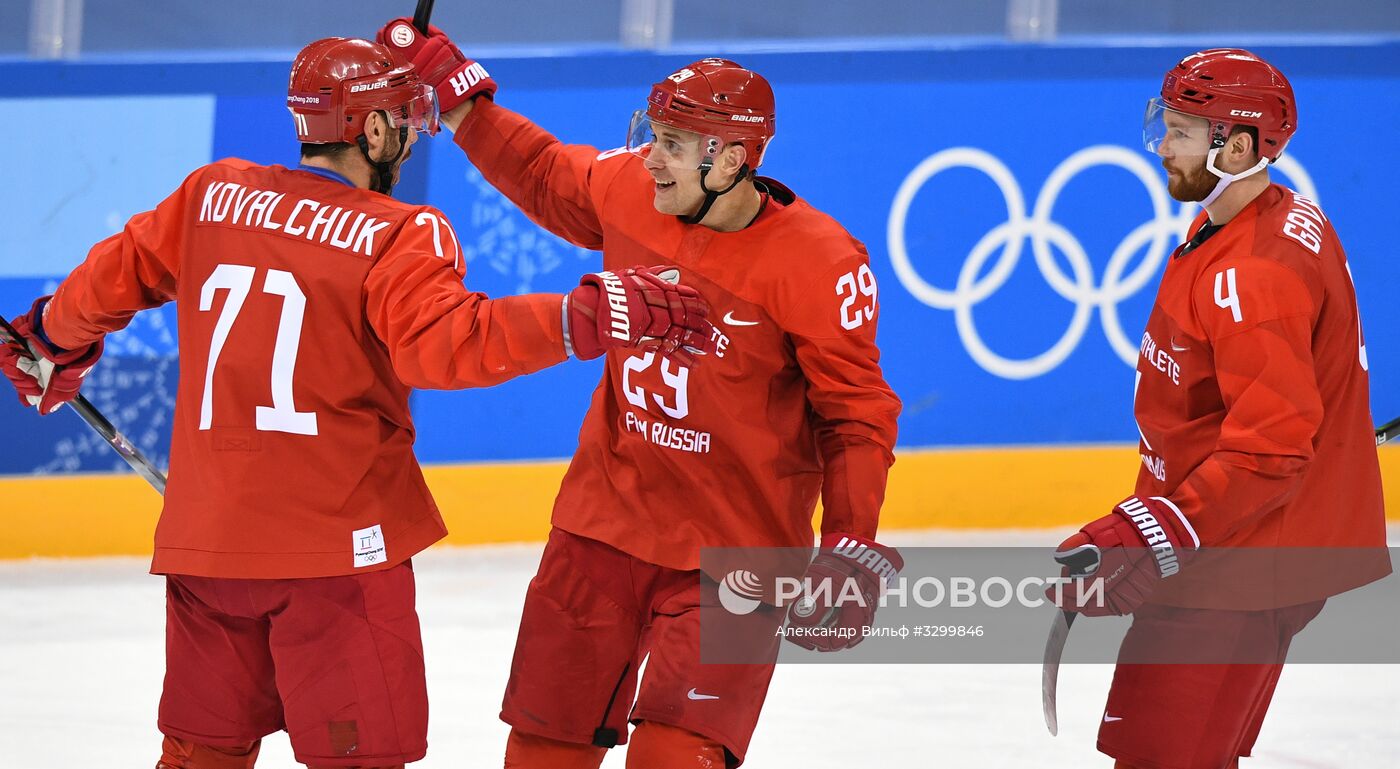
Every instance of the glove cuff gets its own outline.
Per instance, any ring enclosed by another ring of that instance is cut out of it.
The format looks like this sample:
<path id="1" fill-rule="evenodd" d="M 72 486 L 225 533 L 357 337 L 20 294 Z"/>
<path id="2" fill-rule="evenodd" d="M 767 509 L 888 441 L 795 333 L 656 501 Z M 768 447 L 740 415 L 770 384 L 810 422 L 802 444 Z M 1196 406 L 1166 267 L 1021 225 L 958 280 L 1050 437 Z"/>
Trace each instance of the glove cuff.
<path id="1" fill-rule="evenodd" d="M 853 567 L 868 571 L 880 579 L 883 584 L 887 585 L 894 580 L 904 565 L 903 559 L 895 549 L 881 545 L 872 540 L 853 534 L 837 532 L 822 535 L 820 543 L 821 552 L 835 557 Z"/>
<path id="2" fill-rule="evenodd" d="M 35 300 L 29 312 L 15 319 L 12 324 L 15 329 L 22 337 L 22 343 L 28 346 L 32 354 L 43 358 L 59 366 L 67 366 L 91 364 L 101 357 L 103 346 L 103 340 L 78 348 L 70 350 L 58 346 L 49 339 L 42 327 L 44 310 L 52 295 L 46 295 Z"/>
<path id="3" fill-rule="evenodd" d="M 1113 509 L 1116 514 L 1127 520 L 1148 548 L 1152 550 L 1161 577 L 1165 578 L 1176 573 L 1185 559 L 1200 547 L 1200 540 L 1190 522 L 1175 504 L 1165 497 L 1147 497 L 1130 496 Z"/>

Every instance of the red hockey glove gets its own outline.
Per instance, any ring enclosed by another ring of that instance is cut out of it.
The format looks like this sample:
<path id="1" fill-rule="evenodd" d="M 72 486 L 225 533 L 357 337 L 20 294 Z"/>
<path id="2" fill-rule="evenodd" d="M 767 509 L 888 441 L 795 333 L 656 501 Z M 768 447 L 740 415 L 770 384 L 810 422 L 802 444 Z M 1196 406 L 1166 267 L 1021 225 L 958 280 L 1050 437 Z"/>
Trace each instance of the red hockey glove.
<path id="1" fill-rule="evenodd" d="M 1162 497 L 1141 498 L 1133 496 L 1120 503 L 1110 514 L 1088 524 L 1061 544 L 1055 554 L 1055 560 L 1066 567 L 1062 576 L 1077 578 L 1059 591 L 1052 587 L 1046 594 L 1061 607 L 1090 616 L 1131 614 L 1151 596 L 1160 581 L 1178 572 L 1191 558 L 1201 544 L 1189 522 L 1169 499 Z M 1097 592 L 1097 582 L 1102 582 L 1102 594 Z"/>
<path id="2" fill-rule="evenodd" d="M 15 319 L 12 325 L 22 338 L 0 346 L 0 370 L 18 391 L 21 403 L 27 406 L 37 406 L 40 414 L 47 415 L 76 398 L 83 379 L 102 355 L 103 345 L 102 340 L 78 350 L 61 350 L 47 342 L 40 331 L 43 308 L 51 296 L 38 298 L 28 313 Z"/>
<path id="3" fill-rule="evenodd" d="M 634 267 L 615 273 L 606 271 L 583 276 L 579 286 L 565 297 L 566 336 L 573 355 L 581 359 L 595 358 L 612 348 L 654 349 L 686 366 L 695 366 L 696 357 L 714 352 L 714 327 L 707 318 L 709 306 L 694 288 L 677 284 L 679 270 L 663 267 Z"/>
<path id="4" fill-rule="evenodd" d="M 422 81 L 435 89 L 441 113 L 446 113 L 468 100 L 482 95 L 492 99 L 497 89 L 497 84 L 480 64 L 466 57 L 440 28 L 430 25 L 426 36 L 416 29 L 409 18 L 400 18 L 390 21 L 377 32 L 376 41 L 388 47 L 400 63 L 412 63 Z"/>
<path id="5" fill-rule="evenodd" d="M 833 533 L 822 536 L 818 554 L 809 565 L 803 580 L 805 596 L 790 606 L 787 613 L 788 631 L 784 637 L 805 649 L 827 652 L 853 647 L 864 638 L 864 628 L 871 626 L 876 609 L 886 587 L 904 566 L 897 551 L 856 535 Z"/>

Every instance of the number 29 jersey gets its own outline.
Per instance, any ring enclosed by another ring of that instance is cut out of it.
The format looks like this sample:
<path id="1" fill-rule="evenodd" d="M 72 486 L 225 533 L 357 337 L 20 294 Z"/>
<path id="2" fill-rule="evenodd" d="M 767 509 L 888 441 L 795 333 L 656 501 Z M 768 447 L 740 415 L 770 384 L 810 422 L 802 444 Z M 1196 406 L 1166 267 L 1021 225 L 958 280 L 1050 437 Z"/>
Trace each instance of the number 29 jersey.
<path id="1" fill-rule="evenodd" d="M 62 283 L 45 311 L 44 330 L 56 344 L 75 348 L 125 326 L 136 311 L 177 299 L 180 365 L 168 487 L 156 533 L 153 572 L 221 577 L 284 578 L 325 576 L 386 568 L 407 559 L 444 535 L 446 530 L 411 450 L 415 434 L 407 400 L 412 387 L 449 389 L 490 385 L 564 360 L 560 294 L 545 294 L 490 300 L 463 287 L 465 267 L 455 234 L 440 212 L 360 189 L 334 174 L 225 160 L 200 168 L 154 210 L 134 217 L 121 232 L 95 246 L 85 261 Z"/>
<path id="2" fill-rule="evenodd" d="M 701 547 L 809 547 L 817 499 L 823 502 L 822 530 L 874 536 L 894 447 L 900 402 L 883 378 L 875 341 L 879 294 L 864 246 L 832 219 L 772 180 L 761 180 L 770 198 L 755 220 L 741 231 L 721 232 L 659 213 L 654 207 L 655 183 L 636 154 L 562 143 L 526 119 L 488 100 L 479 100 L 454 137 L 485 177 L 539 224 L 578 245 L 602 251 L 604 269 L 661 264 L 678 266 L 682 282 L 698 289 L 710 304 L 718 351 L 690 368 L 652 354 L 612 350 L 582 427 L 579 442 L 554 506 L 553 525 L 569 532 L 603 542 L 650 563 L 676 569 L 698 569 Z"/>

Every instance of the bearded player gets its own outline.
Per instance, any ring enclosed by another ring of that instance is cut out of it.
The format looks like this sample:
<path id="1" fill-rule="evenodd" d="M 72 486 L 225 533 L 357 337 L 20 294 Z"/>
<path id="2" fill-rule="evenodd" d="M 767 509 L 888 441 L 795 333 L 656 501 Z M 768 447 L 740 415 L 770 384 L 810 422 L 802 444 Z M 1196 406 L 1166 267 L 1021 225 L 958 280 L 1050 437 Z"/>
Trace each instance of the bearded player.
<path id="1" fill-rule="evenodd" d="M 851 578 L 868 600 L 819 606 L 794 622 L 823 629 L 857 629 L 870 622 L 883 579 L 899 568 L 898 555 L 874 542 L 900 405 L 878 368 L 876 283 L 864 247 L 835 222 L 776 181 L 754 175 L 774 134 L 774 94 L 762 76 L 731 61 L 704 58 L 655 84 L 644 108 L 633 116 L 627 147 L 607 152 L 562 143 L 523 117 L 493 102 L 496 83 L 438 30 L 419 36 L 407 20 L 394 20 L 377 38 L 417 65 L 438 88 L 447 127 L 481 173 L 538 224 L 577 245 L 602 251 L 605 265 L 663 260 L 674 265 L 714 306 L 717 351 L 699 366 L 674 365 L 652 354 L 610 354 L 554 508 L 552 533 L 527 596 L 501 718 L 511 725 L 506 766 L 557 769 L 599 766 L 606 748 L 630 741 L 627 766 L 654 769 L 741 764 L 771 679 L 778 610 L 765 604 L 753 626 L 767 633 L 769 662 L 752 665 L 700 665 L 699 610 L 714 601 L 714 580 L 699 573 L 701 547 L 811 547 L 814 504 L 823 501 L 821 550 L 808 576 Z M 834 634 L 804 637 L 803 645 L 831 651 L 855 642 Z M 638 668 L 648 658 L 638 693 Z"/>
<path id="2" fill-rule="evenodd" d="M 1099 732 L 1098 747 L 1122 769 L 1227 769 L 1251 754 L 1293 637 L 1317 615 L 1326 599 L 1389 574 L 1381 483 L 1369 406 L 1367 363 L 1355 295 L 1344 251 L 1329 220 L 1315 202 L 1269 180 L 1269 166 L 1281 156 L 1298 123 L 1293 90 L 1282 72 L 1246 50 L 1211 49 L 1188 56 L 1167 73 L 1159 96 L 1148 103 L 1145 145 L 1162 159 L 1172 197 L 1204 208 L 1167 265 L 1142 341 L 1135 404 L 1142 462 L 1134 494 L 1062 544 L 1057 559 L 1097 549 L 1105 592 L 1102 604 L 1069 594 L 1067 607 L 1088 614 L 1132 614 Z M 1216 664 L 1140 664 L 1156 652 L 1204 648 Z M 1307 559 L 1272 555 L 1301 547 L 1346 549 L 1307 570 L 1282 569 Z M 1280 573 L 1256 574 L 1254 563 L 1270 565 Z"/>
<path id="3" fill-rule="evenodd" d="M 389 50 L 367 41 L 330 38 L 309 44 L 293 63 L 287 100 L 302 146 L 302 164 L 293 169 L 228 159 L 195 170 L 172 195 L 93 248 L 83 264 L 14 324 L 28 346 L 0 347 L 0 369 L 43 415 L 70 400 L 102 351 L 104 335 L 124 327 L 136 311 L 177 301 L 181 372 L 167 493 L 155 537 L 154 573 L 167 575 L 167 672 L 158 715 L 165 746 L 157 769 L 241 769 L 253 766 L 263 736 L 285 728 L 297 760 L 310 766 L 396 767 L 425 756 L 428 705 L 411 558 L 446 532 L 414 456 L 409 389 L 487 386 L 576 357 L 598 357 L 609 347 L 641 347 L 688 362 L 712 334 L 696 293 L 641 269 L 587 276 L 570 295 L 539 294 L 492 300 L 464 288 L 465 265 L 450 224 L 436 209 L 398 202 L 388 195 L 420 131 L 436 132 L 439 114 L 435 96 L 410 65 L 394 64 Z"/>

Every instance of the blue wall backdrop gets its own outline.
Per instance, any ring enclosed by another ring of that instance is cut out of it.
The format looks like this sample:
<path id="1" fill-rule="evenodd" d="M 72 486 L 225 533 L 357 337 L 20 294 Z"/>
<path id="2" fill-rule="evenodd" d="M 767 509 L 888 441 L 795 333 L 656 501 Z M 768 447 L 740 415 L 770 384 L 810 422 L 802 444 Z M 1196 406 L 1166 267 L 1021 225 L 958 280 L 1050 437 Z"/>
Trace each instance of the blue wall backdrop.
<path id="1" fill-rule="evenodd" d="M 904 447 L 1131 442 L 1132 361 L 1166 255 L 1195 211 L 1167 199 L 1161 167 L 1140 146 L 1141 114 L 1167 68 L 1199 42 L 1116 47 L 983 45 L 934 49 L 729 52 L 770 78 L 778 96 L 778 134 L 763 169 L 839 219 L 868 245 L 879 282 L 885 371 L 906 404 L 900 438 Z M 0 63 L 0 120 L 27 128 L 9 155 L 9 183 L 0 187 L 0 208 L 10 215 L 0 234 L 0 313 L 16 315 L 80 261 L 92 242 L 116 231 L 128 215 L 151 207 L 197 165 L 230 154 L 265 163 L 295 163 L 296 144 L 283 103 L 287 62 L 110 63 Z M 1393 245 L 1393 177 L 1400 151 L 1387 137 L 1400 122 L 1400 41 L 1353 42 L 1348 44 L 1255 47 L 1291 77 L 1300 103 L 1300 130 L 1275 178 L 1317 197 L 1346 243 L 1363 312 L 1377 419 L 1400 413 L 1400 308 L 1400 250 Z M 491 390 L 415 395 L 420 458 L 432 462 L 568 457 L 600 365 L 572 362 Z M 488 186 L 445 135 L 414 157 L 400 196 L 436 204 L 452 218 L 470 258 L 468 286 L 495 294 L 565 289 L 598 258 L 539 231 Z M 531 117 L 563 139 L 607 149 L 621 143 L 631 111 L 641 106 L 650 84 L 696 56 L 593 51 L 576 55 L 484 59 L 502 86 L 498 101 Z M 178 370 L 172 312 L 154 310 L 115 338 L 84 391 L 137 441 L 164 456 Z M 39 417 L 0 401 L 0 433 L 25 441 L 0 440 L 0 473 L 107 471 L 121 466 L 74 416 Z"/>

